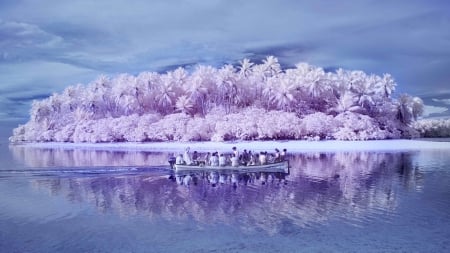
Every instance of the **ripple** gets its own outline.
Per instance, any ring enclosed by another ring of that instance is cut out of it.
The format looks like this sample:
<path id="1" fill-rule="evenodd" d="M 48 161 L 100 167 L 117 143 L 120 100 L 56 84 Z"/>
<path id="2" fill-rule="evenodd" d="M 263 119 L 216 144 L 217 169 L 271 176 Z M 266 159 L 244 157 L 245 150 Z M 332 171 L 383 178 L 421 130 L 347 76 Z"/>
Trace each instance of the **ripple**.
<path id="1" fill-rule="evenodd" d="M 292 157 L 292 169 L 289 175 L 271 175 L 249 174 L 244 177 L 236 176 L 232 179 L 227 175 L 213 184 L 209 178 L 191 174 L 179 181 L 169 176 L 170 172 L 165 166 L 45 167 L 30 169 L 1 171 L 0 190 L 0 222 L 11 234 L 7 237 L 9 243 L 17 238 L 23 238 L 27 245 L 33 245 L 42 252 L 75 249 L 80 252 L 124 247 L 124 251 L 140 238 L 140 242 L 156 242 L 156 238 L 165 245 L 173 244 L 174 237 L 181 238 L 176 247 L 187 241 L 199 243 L 210 249 L 209 238 L 219 241 L 236 234 L 231 243 L 242 240 L 246 246 L 264 243 L 275 245 L 278 240 L 290 245 L 305 245 L 318 238 L 323 242 L 343 246 L 347 242 L 370 245 L 380 244 L 387 245 L 384 249 L 414 241 L 416 247 L 447 240 L 450 236 L 447 230 L 450 225 L 450 164 L 435 162 L 424 153 L 354 153 L 349 154 L 327 154 L 315 156 L 296 155 Z M 37 241 L 45 241 L 46 249 Z M 33 251 L 27 247 L 19 251 Z"/>

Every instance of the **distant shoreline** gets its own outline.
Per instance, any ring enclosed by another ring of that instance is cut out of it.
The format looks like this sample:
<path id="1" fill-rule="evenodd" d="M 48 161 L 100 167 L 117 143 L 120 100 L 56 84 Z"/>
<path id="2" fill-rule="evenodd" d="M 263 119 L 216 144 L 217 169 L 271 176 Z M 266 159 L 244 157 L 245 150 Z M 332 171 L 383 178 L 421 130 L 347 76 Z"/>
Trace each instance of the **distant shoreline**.
<path id="1" fill-rule="evenodd" d="M 230 150 L 234 146 L 241 150 L 267 151 L 271 151 L 276 148 L 285 148 L 290 152 L 326 152 L 349 151 L 408 151 L 431 150 L 450 150 L 450 138 L 441 138 L 433 139 L 427 138 L 421 139 L 406 140 L 402 139 L 396 140 L 379 140 L 357 141 L 339 141 L 335 140 L 319 141 L 288 140 L 278 141 L 247 141 L 225 142 L 153 142 L 139 143 L 129 142 L 107 143 L 66 143 L 52 142 L 11 144 L 9 145 L 24 146 L 34 148 L 76 149 L 101 150 L 132 151 L 150 151 L 173 152 L 178 152 L 189 146 L 191 150 L 204 151 L 216 151 Z"/>

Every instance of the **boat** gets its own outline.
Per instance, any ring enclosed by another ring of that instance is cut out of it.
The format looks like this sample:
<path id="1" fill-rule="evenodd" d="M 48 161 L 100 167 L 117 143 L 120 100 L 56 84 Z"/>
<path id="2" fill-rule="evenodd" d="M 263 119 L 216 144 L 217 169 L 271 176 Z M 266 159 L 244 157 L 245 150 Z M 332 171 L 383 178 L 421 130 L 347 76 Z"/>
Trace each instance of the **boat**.
<path id="1" fill-rule="evenodd" d="M 280 172 L 289 173 L 289 165 L 288 161 L 282 161 L 280 162 L 270 163 L 262 165 L 251 165 L 247 166 L 243 165 L 237 166 L 233 166 L 229 165 L 225 166 L 213 166 L 202 163 L 198 165 L 174 164 L 173 163 L 173 168 L 175 172 L 188 171 L 196 172 L 207 171 L 227 171 L 250 172 Z"/>

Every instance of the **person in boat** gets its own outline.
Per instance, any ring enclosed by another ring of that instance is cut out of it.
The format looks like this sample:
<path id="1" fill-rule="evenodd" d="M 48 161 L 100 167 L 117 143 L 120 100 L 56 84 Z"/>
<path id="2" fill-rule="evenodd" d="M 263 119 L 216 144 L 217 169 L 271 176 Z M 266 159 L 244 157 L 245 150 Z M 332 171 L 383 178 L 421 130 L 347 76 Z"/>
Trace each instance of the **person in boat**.
<path id="1" fill-rule="evenodd" d="M 205 163 L 205 165 L 210 165 L 210 161 L 211 153 L 209 152 L 207 152 L 204 157 L 203 159 Z"/>
<path id="2" fill-rule="evenodd" d="M 184 164 L 183 155 L 181 154 L 179 154 L 176 158 L 175 164 L 179 165 Z"/>
<path id="3" fill-rule="evenodd" d="M 235 156 L 237 155 L 233 154 L 231 156 L 231 166 L 236 167 L 240 166 L 239 165 L 239 158 Z"/>
<path id="4" fill-rule="evenodd" d="M 170 153 L 168 157 L 168 161 L 170 166 L 173 167 L 173 165 L 174 165 L 176 161 L 176 157 L 174 153 Z"/>
<path id="5" fill-rule="evenodd" d="M 280 161 L 285 161 L 286 159 L 287 153 L 287 149 L 283 149 L 280 153 Z"/>
<path id="6" fill-rule="evenodd" d="M 275 148 L 274 162 L 278 162 L 282 161 L 280 160 L 281 156 L 280 151 L 278 148 Z"/>
<path id="7" fill-rule="evenodd" d="M 198 157 L 199 159 L 198 152 L 196 151 L 194 151 L 192 157 L 192 161 L 193 165 L 198 165 Z"/>
<path id="8" fill-rule="evenodd" d="M 232 148 L 232 153 L 237 157 L 239 157 L 239 152 L 235 146 L 233 147 Z"/>
<path id="9" fill-rule="evenodd" d="M 267 152 L 263 152 L 261 151 L 259 155 L 259 159 L 260 165 L 264 165 L 267 164 Z"/>
<path id="10" fill-rule="evenodd" d="M 267 163 L 269 164 L 271 163 L 275 163 L 276 161 L 275 154 L 266 154 Z"/>
<path id="11" fill-rule="evenodd" d="M 244 157 L 245 161 L 244 160 L 245 164 L 245 165 L 249 165 L 251 161 L 252 156 L 252 152 L 250 151 L 248 151 Z M 243 151 L 246 152 L 246 150 Z"/>
<path id="12" fill-rule="evenodd" d="M 256 158 L 257 160 L 256 155 L 257 154 L 253 155 L 251 154 L 251 150 L 249 153 L 250 154 L 248 163 L 247 164 L 248 166 L 252 166 L 256 165 Z"/>
<path id="13" fill-rule="evenodd" d="M 217 152 L 215 152 L 211 155 L 210 160 L 210 165 L 213 166 L 219 166 L 219 159 L 217 155 Z"/>
<path id="14" fill-rule="evenodd" d="M 226 157 L 222 152 L 219 157 L 219 166 L 225 166 L 227 165 L 227 161 Z"/>
<path id="15" fill-rule="evenodd" d="M 183 157 L 183 159 L 186 165 L 192 165 L 192 161 L 190 153 L 190 149 L 188 146 L 185 150 Z"/>
<path id="16" fill-rule="evenodd" d="M 242 164 L 247 164 L 249 161 L 249 154 L 245 148 L 242 155 L 241 155 L 242 157 L 241 162 L 242 160 Z"/>

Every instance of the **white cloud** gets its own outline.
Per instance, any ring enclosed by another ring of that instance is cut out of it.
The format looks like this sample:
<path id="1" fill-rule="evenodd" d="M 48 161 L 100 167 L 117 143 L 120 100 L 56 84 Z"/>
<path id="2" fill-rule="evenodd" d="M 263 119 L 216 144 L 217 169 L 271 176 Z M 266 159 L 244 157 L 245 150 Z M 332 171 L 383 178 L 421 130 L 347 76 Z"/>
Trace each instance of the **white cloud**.
<path id="1" fill-rule="evenodd" d="M 87 69 L 81 68 L 63 63 L 39 61 L 32 62 L 5 64 L 0 69 L 0 108 L 2 108 L 4 115 L 0 114 L 0 118 L 12 117 L 26 117 L 30 108 L 31 101 L 35 98 L 40 99 L 44 96 L 49 95 L 55 92 L 61 92 L 65 87 L 79 83 L 87 83 L 95 78 L 102 73 Z"/>
<path id="2" fill-rule="evenodd" d="M 432 101 L 443 103 L 447 105 L 450 105 L 450 99 L 434 99 L 436 98 L 432 99 Z"/>
<path id="3" fill-rule="evenodd" d="M 424 107 L 424 112 L 422 116 L 425 117 L 427 117 L 431 115 L 432 114 L 438 114 L 443 113 L 449 110 L 450 109 L 446 107 L 442 107 L 426 105 Z"/>
<path id="4" fill-rule="evenodd" d="M 0 20 L 0 34 L 2 38 L 0 41 L 0 45 L 2 48 L 2 50 L 10 50 L 24 48 L 54 48 L 62 45 L 63 39 L 56 35 L 47 32 L 43 30 L 37 25 L 21 22 L 9 21 L 4 21 Z"/>

